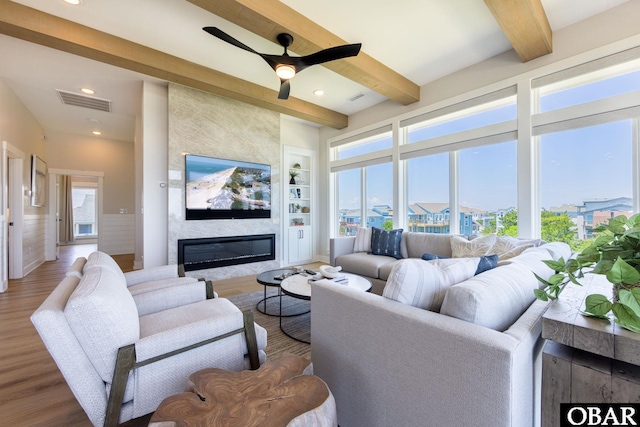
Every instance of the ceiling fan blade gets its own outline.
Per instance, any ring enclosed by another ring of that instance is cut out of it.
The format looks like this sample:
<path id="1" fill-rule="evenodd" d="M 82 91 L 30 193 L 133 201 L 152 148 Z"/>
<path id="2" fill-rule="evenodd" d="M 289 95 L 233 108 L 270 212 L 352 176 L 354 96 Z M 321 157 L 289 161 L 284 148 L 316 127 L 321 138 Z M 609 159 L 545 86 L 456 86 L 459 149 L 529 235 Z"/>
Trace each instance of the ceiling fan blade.
<path id="1" fill-rule="evenodd" d="M 281 84 L 278 99 L 282 99 L 284 100 L 288 99 L 290 91 L 290 80 L 287 80 L 281 79 Z"/>
<path id="2" fill-rule="evenodd" d="M 237 40 L 216 27 L 204 27 L 203 30 L 216 37 L 232 45 L 247 51 L 255 54 L 260 55 L 260 54 L 251 48 L 242 43 Z"/>
<path id="3" fill-rule="evenodd" d="M 303 68 L 310 66 L 327 62 L 348 57 L 357 56 L 361 48 L 361 43 L 356 44 L 345 45 L 328 48 L 312 54 L 297 58 Z"/>

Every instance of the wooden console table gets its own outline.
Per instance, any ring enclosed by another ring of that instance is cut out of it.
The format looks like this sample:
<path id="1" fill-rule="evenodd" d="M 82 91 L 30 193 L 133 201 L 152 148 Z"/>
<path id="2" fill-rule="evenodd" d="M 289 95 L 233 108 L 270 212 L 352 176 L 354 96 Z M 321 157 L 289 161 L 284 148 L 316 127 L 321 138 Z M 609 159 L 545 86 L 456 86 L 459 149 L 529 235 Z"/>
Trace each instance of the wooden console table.
<path id="1" fill-rule="evenodd" d="M 551 304 L 543 316 L 542 325 L 542 337 L 549 340 L 544 347 L 542 359 L 542 374 L 541 423 L 542 427 L 560 426 L 560 403 L 640 403 L 640 335 L 629 331 L 615 324 L 612 317 L 610 322 L 584 316 L 580 312 L 584 307 L 584 300 L 588 294 L 599 293 L 607 296 L 612 295 L 612 286 L 603 275 L 588 275 L 580 281 L 584 286 L 568 285 L 557 300 Z"/>

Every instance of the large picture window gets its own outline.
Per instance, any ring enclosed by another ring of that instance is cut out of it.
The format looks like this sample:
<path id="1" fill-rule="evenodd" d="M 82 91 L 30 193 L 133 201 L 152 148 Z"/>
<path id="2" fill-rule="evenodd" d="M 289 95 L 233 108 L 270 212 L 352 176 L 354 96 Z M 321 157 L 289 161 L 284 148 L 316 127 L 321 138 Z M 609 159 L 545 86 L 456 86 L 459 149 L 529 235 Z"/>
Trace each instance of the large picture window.
<path id="1" fill-rule="evenodd" d="M 391 162 L 382 164 L 365 167 L 366 186 L 366 208 L 367 214 L 366 223 L 368 227 L 373 227 L 384 228 L 389 230 L 393 228 L 393 171 Z"/>
<path id="2" fill-rule="evenodd" d="M 473 235 L 493 233 L 504 234 L 511 234 L 507 224 L 501 224 L 506 215 L 516 210 L 517 200 L 516 141 L 512 141 L 503 143 L 477 147 L 461 150 L 458 155 L 459 183 L 459 202 L 460 234 Z"/>
<path id="3" fill-rule="evenodd" d="M 501 87 L 492 87 L 483 94 L 476 92 L 454 98 L 451 103 L 441 102 L 369 127 L 359 132 L 328 140 L 334 149 L 330 169 L 339 173 L 340 234 L 351 234 L 354 229 L 343 225 L 350 221 L 359 225 L 386 224 L 416 232 L 476 235 L 495 234 L 566 242 L 577 252 L 588 244 L 597 225 L 614 216 L 636 213 L 640 204 L 640 68 L 637 47 L 554 70 L 547 69 L 535 78 L 530 71 Z M 347 199 L 358 199 L 352 215 L 346 219 Z"/>
<path id="4" fill-rule="evenodd" d="M 415 158 L 407 160 L 407 192 L 408 196 L 407 223 L 409 231 L 419 232 L 450 233 L 449 180 L 449 153 L 442 153 L 433 155 Z"/>
<path id="5" fill-rule="evenodd" d="M 583 247 L 594 237 L 592 228 L 614 216 L 623 215 L 630 216 L 632 211 L 632 120 L 617 122 L 548 134 L 540 136 L 540 171 L 541 225 L 542 239 L 549 241 L 563 241 L 570 244 L 576 251 Z"/>
<path id="6" fill-rule="evenodd" d="M 342 171 L 337 173 L 337 191 L 338 195 L 337 200 L 339 236 L 348 236 L 355 235 L 357 228 L 361 226 L 362 222 L 361 220 L 362 216 L 361 207 L 362 203 L 361 194 L 361 168 Z"/>

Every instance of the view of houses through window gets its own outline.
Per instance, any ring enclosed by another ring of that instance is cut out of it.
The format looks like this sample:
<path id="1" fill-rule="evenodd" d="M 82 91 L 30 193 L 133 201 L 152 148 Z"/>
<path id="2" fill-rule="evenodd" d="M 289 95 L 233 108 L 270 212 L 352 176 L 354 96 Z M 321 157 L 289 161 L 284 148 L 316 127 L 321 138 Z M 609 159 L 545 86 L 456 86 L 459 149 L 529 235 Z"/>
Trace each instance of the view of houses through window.
<path id="1" fill-rule="evenodd" d="M 335 146 L 334 158 L 341 160 L 340 171 L 336 173 L 338 235 L 355 235 L 357 227 L 403 228 L 408 231 L 476 235 L 494 233 L 518 237 L 518 157 L 516 96 L 512 95 L 440 116 L 435 113 L 426 114 L 423 121 L 414 120 L 401 128 L 399 141 L 390 141 L 400 146 L 400 156 L 390 161 L 375 160 L 389 157 L 390 136 L 357 141 Z M 638 116 L 640 97 L 630 98 L 640 87 L 640 70 L 625 64 L 532 88 L 533 105 L 529 109 L 532 120 L 532 169 L 530 179 L 533 183 L 532 205 L 539 209 L 539 236 L 546 241 L 566 241 L 575 251 L 585 247 L 594 236 L 594 228 L 608 219 L 620 215 L 630 216 L 633 210 L 633 177 L 640 165 L 634 164 L 634 147 L 638 145 Z M 397 194 L 402 194 L 401 217 L 394 213 L 394 189 L 393 162 L 401 163 Z M 349 169 L 344 159 L 353 159 L 353 169 Z M 456 201 L 456 209 L 452 209 L 451 199 Z M 363 207 L 367 213 L 364 220 L 361 214 Z"/>

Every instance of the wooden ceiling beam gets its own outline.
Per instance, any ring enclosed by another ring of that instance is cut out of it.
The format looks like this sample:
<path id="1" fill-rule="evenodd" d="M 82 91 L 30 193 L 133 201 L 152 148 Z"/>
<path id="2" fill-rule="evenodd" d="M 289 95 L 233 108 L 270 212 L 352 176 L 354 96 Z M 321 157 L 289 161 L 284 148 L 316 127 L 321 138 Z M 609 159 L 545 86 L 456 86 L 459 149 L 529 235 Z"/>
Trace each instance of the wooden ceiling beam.
<path id="1" fill-rule="evenodd" d="M 521 60 L 526 62 L 552 52 L 552 31 L 545 12 L 540 0 L 484 0 Z"/>
<path id="2" fill-rule="evenodd" d="M 188 0 L 189 2 L 231 22 L 266 39 L 274 41 L 279 33 L 290 33 L 294 39 L 289 49 L 299 55 L 307 55 L 326 48 L 357 42 L 343 40 L 278 0 Z M 321 65 L 341 75 L 404 105 L 408 105 L 420 100 L 420 87 L 373 58 L 361 51 L 358 56 L 329 62 Z"/>
<path id="3" fill-rule="evenodd" d="M 2 0 L 0 4 L 0 33 L 10 36 L 151 76 L 240 101 L 337 129 L 345 128 L 348 124 L 348 116 L 292 97 L 287 100 L 278 100 L 277 92 L 220 72 L 94 29 L 12 2 Z"/>

